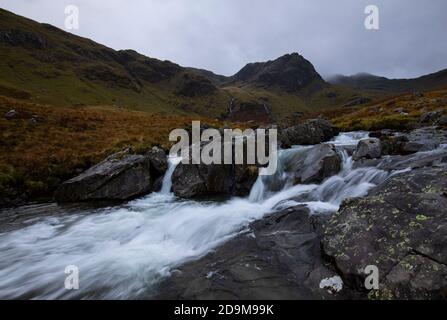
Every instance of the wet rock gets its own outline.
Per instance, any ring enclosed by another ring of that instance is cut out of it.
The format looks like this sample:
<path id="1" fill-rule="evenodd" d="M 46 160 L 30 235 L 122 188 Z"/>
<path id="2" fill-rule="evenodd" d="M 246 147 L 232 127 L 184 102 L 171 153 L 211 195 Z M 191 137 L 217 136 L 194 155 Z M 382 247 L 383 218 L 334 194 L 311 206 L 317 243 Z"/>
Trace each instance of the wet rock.
<path id="1" fill-rule="evenodd" d="M 339 211 L 324 227 L 323 246 L 325 253 L 334 261 L 344 280 L 349 286 L 364 289 L 365 267 L 369 265 L 378 266 L 380 279 L 379 290 L 369 292 L 369 298 L 398 299 L 447 298 L 447 248 L 445 244 L 447 240 L 447 198 L 443 195 L 447 189 L 447 166 L 440 167 L 423 168 L 395 175 L 373 189 L 367 197 L 350 199 L 344 201 Z"/>
<path id="2" fill-rule="evenodd" d="M 433 127 L 424 127 L 412 131 L 408 133 L 395 133 L 391 135 L 383 135 L 380 137 L 382 145 L 382 153 L 385 155 L 407 155 L 422 151 L 430 151 L 436 149 L 442 144 L 447 144 L 447 131 L 437 129 Z"/>
<path id="3" fill-rule="evenodd" d="M 321 144 L 311 148 L 303 150 L 303 152 L 297 153 L 294 156 L 286 165 L 285 171 L 293 174 L 295 184 L 302 184 L 317 183 L 321 182 L 325 179 L 338 173 L 341 168 L 341 159 L 335 149 L 335 146 L 331 144 Z"/>
<path id="4" fill-rule="evenodd" d="M 259 171 L 257 166 L 253 165 L 236 165 L 234 168 L 234 176 L 235 174 L 234 183 L 234 188 L 232 194 L 235 196 L 245 196 L 249 194 L 252 188 L 258 177 L 258 173 Z"/>
<path id="5" fill-rule="evenodd" d="M 357 146 L 356 150 L 353 155 L 353 159 L 356 160 L 364 158 L 369 159 L 380 158 L 382 153 L 382 148 L 380 140 L 376 138 L 370 138 L 366 139 L 360 140 Z"/>
<path id="6" fill-rule="evenodd" d="M 254 222 L 250 225 L 248 231 L 237 236 L 201 259 L 187 263 L 173 272 L 171 276 L 160 284 L 157 298 L 162 299 L 333 299 L 353 297 L 349 289 L 342 289 L 338 292 L 329 293 L 327 288 L 320 288 L 320 284 L 323 279 L 332 278 L 338 274 L 322 259 L 320 248 L 320 237 L 314 224 L 319 223 L 311 217 L 308 210 L 305 206 L 297 206 L 270 215 L 262 220 Z"/>
<path id="7" fill-rule="evenodd" d="M 281 130 L 278 137 L 282 147 L 284 148 L 288 148 L 294 145 L 312 145 L 317 144 L 328 141 L 338 134 L 338 130 L 334 127 L 327 121 L 323 119 L 319 118 L 317 119 L 309 120 L 302 124 L 297 125 L 286 129 Z"/>
<path id="8" fill-rule="evenodd" d="M 172 178 L 172 189 L 175 195 L 182 198 L 201 198 L 207 196 L 244 196 L 248 195 L 258 176 L 258 169 L 257 165 L 245 162 L 236 164 L 235 157 L 235 140 L 230 143 L 222 143 L 221 148 L 221 164 L 206 164 L 202 163 L 198 164 L 184 163 L 178 164 L 173 173 Z M 233 164 L 224 164 L 223 156 L 227 147 L 232 148 Z M 200 147 L 202 153 L 204 147 L 210 144 L 207 142 L 202 142 Z M 245 143 L 245 139 L 243 149 L 245 154 L 247 148 Z M 192 150 L 190 147 L 189 151 L 190 159 L 192 156 Z"/>
<path id="9" fill-rule="evenodd" d="M 405 155 L 389 156 L 379 159 L 364 159 L 355 161 L 353 167 L 356 168 L 362 167 L 373 166 L 378 169 L 388 171 L 401 170 L 422 168 L 426 167 L 439 166 L 444 165 L 447 161 L 447 149 L 439 149 L 432 152 L 428 152 Z"/>
<path id="10" fill-rule="evenodd" d="M 151 166 L 151 161 L 148 156 L 127 154 L 123 152 L 110 156 L 102 162 L 89 169 L 80 175 L 63 183 L 56 192 L 55 196 L 58 202 L 69 202 L 93 200 L 125 200 L 134 198 L 148 193 L 152 190 L 151 187 L 152 181 L 150 172 Z"/>
<path id="11" fill-rule="evenodd" d="M 408 151 L 405 151 L 405 145 L 409 142 L 408 138 L 404 135 L 388 135 L 386 136 L 384 135 L 380 137 L 382 148 L 382 154 L 385 155 L 400 155 L 407 154 Z"/>
<path id="12" fill-rule="evenodd" d="M 235 165 L 213 164 L 209 165 L 201 164 L 196 165 L 180 163 L 174 171 L 172 178 L 172 184 L 173 192 L 178 196 L 184 198 L 196 198 L 206 196 L 217 196 L 221 195 L 228 196 L 234 195 L 239 196 L 243 196 L 248 195 L 258 175 L 258 170 L 256 166 L 246 165 Z"/>
<path id="13" fill-rule="evenodd" d="M 168 166 L 168 163 L 167 156 L 164 150 L 156 146 L 155 146 L 147 153 L 147 157 L 149 158 L 151 166 L 151 177 L 154 179 L 164 176 Z"/>
<path id="14" fill-rule="evenodd" d="M 444 115 L 440 117 L 437 123 L 437 125 L 442 126 L 447 126 L 447 115 Z"/>
<path id="15" fill-rule="evenodd" d="M 174 171 L 172 178 L 172 188 L 175 195 L 184 198 L 190 198 L 199 197 L 207 195 L 223 194 L 227 194 L 231 193 L 232 181 L 232 165 L 212 165 L 198 164 L 200 165 L 184 164 L 180 163 Z"/>
<path id="16" fill-rule="evenodd" d="M 428 151 L 436 149 L 439 145 L 447 143 L 447 131 L 441 130 L 431 127 L 425 127 L 427 128 L 422 128 L 414 130 L 405 136 L 409 139 L 408 144 L 412 145 L 405 147 L 411 150 L 411 148 L 415 149 L 418 151 Z"/>

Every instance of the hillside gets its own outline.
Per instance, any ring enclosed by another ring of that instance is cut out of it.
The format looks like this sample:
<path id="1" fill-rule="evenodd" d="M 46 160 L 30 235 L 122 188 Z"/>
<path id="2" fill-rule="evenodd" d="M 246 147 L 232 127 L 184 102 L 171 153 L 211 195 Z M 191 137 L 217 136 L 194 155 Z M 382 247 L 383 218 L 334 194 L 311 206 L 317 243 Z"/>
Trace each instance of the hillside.
<path id="1" fill-rule="evenodd" d="M 0 94 L 11 97 L 57 106 L 108 105 L 155 113 L 189 115 L 198 114 L 225 119 L 248 119 L 250 114 L 255 114 L 254 119 L 267 122 L 276 121 L 296 112 L 304 112 L 318 108 L 325 108 L 343 104 L 359 94 L 353 90 L 327 84 L 316 71 L 310 62 L 297 54 L 290 54 L 268 62 L 248 64 L 232 77 L 218 75 L 206 70 L 183 67 L 169 61 L 162 61 L 147 57 L 131 50 L 116 51 L 87 39 L 70 34 L 50 25 L 39 23 L 0 9 Z M 241 110 L 241 115 L 234 114 L 233 110 Z"/>
<path id="2" fill-rule="evenodd" d="M 429 90 L 442 89 L 447 87 L 447 68 L 438 72 L 412 79 L 390 79 L 366 73 L 360 73 L 355 75 L 349 76 L 338 75 L 331 78 L 329 82 L 336 85 L 346 86 L 355 90 L 367 90 L 388 93 L 392 93 L 396 94 L 401 93 L 407 93 L 417 91 L 425 91 Z"/>
<path id="3" fill-rule="evenodd" d="M 168 150 L 172 143 L 168 139 L 170 131 L 176 128 L 189 128 L 192 120 L 199 120 L 203 123 L 217 127 L 223 124 L 204 117 L 192 116 L 173 116 L 154 114 L 108 106 L 82 107 L 56 107 L 0 96 L 0 205 L 11 200 L 25 200 L 48 194 L 63 181 L 90 167 L 114 152 L 130 147 L 137 153 L 142 153 L 157 145 Z M 11 115 L 7 115 L 10 110 L 14 110 Z"/>
<path id="4" fill-rule="evenodd" d="M 146 111 L 183 113 L 206 112 L 218 114 L 218 110 L 229 97 L 205 78 L 190 72 L 176 64 L 146 57 L 130 50 L 116 51 L 84 38 L 78 37 L 46 24 L 41 24 L 15 15 L 4 10 L 0 10 L 0 93 L 18 98 L 27 98 L 34 101 L 59 106 L 112 105 Z M 193 103 L 192 111 L 186 107 Z"/>
<path id="5" fill-rule="evenodd" d="M 423 93 L 405 94 L 373 102 L 363 106 L 342 107 L 322 110 L 308 113 L 299 118 L 293 118 L 287 119 L 286 123 L 290 125 L 302 120 L 320 117 L 328 119 L 337 127 L 342 131 L 348 132 L 360 130 L 373 131 L 385 129 L 398 130 L 410 130 L 425 125 L 434 125 L 430 120 L 432 118 L 442 118 L 442 121 L 435 124 L 441 127 L 447 127 L 447 89 L 441 90 L 427 91 Z"/>

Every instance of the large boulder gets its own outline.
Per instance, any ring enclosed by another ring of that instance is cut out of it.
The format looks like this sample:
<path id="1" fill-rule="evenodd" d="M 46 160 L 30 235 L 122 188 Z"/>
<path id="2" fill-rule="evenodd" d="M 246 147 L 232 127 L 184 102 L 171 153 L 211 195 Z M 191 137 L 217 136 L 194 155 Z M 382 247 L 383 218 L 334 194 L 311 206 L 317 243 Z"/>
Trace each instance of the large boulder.
<path id="1" fill-rule="evenodd" d="M 287 161 L 285 169 L 286 172 L 293 174 L 293 179 L 295 184 L 299 184 L 320 183 L 325 179 L 338 173 L 341 168 L 341 159 L 336 150 L 334 145 L 330 144 L 321 144 L 299 152 L 295 153 L 291 159 Z"/>
<path id="2" fill-rule="evenodd" d="M 60 202 L 69 202 L 93 200 L 128 200 L 148 193 L 152 190 L 151 165 L 151 160 L 149 156 L 118 153 L 107 158 L 102 162 L 89 169 L 78 176 L 63 183 L 58 189 L 55 194 L 56 200 Z"/>
<path id="3" fill-rule="evenodd" d="M 323 242 L 324 251 L 333 260 L 343 279 L 350 286 L 364 289 L 365 267 L 374 264 L 379 270 L 379 289 L 369 292 L 369 298 L 398 299 L 410 299 L 447 298 L 447 210 L 447 166 L 416 169 L 393 176 L 382 184 L 373 189 L 367 197 L 345 200 L 337 214 L 333 216 L 325 227 Z"/>
<path id="4" fill-rule="evenodd" d="M 375 138 L 367 138 L 369 139 L 364 139 L 360 140 L 355 151 L 353 155 L 353 160 L 358 160 L 363 158 L 370 159 L 379 158 L 381 157 L 382 149 L 381 143 L 379 139 Z"/>
<path id="5" fill-rule="evenodd" d="M 223 158 L 226 146 L 232 148 L 233 164 L 206 164 L 202 163 L 198 164 L 185 163 L 181 163 L 176 166 L 172 175 L 172 190 L 176 196 L 183 198 L 201 198 L 207 196 L 244 196 L 248 195 L 258 176 L 258 166 L 255 164 L 248 164 L 245 162 L 241 164 L 235 164 L 235 140 L 230 143 L 222 143 L 221 148 L 221 154 Z M 205 146 L 209 145 L 209 142 L 202 142 L 200 146 L 203 152 Z M 243 149 L 245 153 L 247 149 L 244 143 Z M 192 150 L 190 146 L 189 151 L 190 157 Z"/>
<path id="6" fill-rule="evenodd" d="M 326 264 L 321 254 L 320 245 L 320 227 L 325 217 L 309 216 L 309 210 L 304 206 L 300 205 L 274 213 L 264 219 L 251 223 L 245 232 L 238 235 L 207 255 L 198 260 L 186 263 L 178 269 L 171 270 L 172 275 L 160 284 L 155 298 L 162 299 L 321 299 L 354 298 L 351 291 L 340 283 L 340 287 L 333 291 L 324 285 L 326 279 L 331 279 L 338 274 L 330 265 Z"/>
<path id="7" fill-rule="evenodd" d="M 279 131 L 279 137 L 280 144 L 282 148 L 288 148 L 294 145 L 312 145 L 317 144 L 328 141 L 338 134 L 338 130 L 334 127 L 327 121 L 323 119 L 319 118 L 315 119 L 309 120 L 304 123 L 291 127 L 284 129 Z"/>
<path id="8" fill-rule="evenodd" d="M 201 164 L 184 164 L 180 163 L 175 169 L 172 178 L 172 184 L 173 192 L 178 196 L 184 198 L 194 198 L 206 196 L 216 196 L 220 195 L 229 196 L 231 195 L 242 196 L 248 195 L 252 186 L 256 180 L 258 173 L 257 167 L 253 165 L 233 165 L 213 164 L 209 165 Z"/>

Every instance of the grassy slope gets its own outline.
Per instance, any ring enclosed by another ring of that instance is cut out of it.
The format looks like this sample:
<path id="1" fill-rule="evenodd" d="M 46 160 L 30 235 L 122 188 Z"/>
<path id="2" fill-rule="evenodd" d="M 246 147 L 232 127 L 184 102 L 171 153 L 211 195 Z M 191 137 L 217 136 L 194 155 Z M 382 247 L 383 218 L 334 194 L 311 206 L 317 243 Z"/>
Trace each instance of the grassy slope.
<path id="1" fill-rule="evenodd" d="M 56 108 L 52 106 L 33 103 L 27 103 L 20 100 L 0 96 L 0 167 L 0 194 L 5 195 L 18 192 L 26 196 L 37 196 L 45 194 L 52 190 L 62 181 L 100 161 L 107 156 L 128 146 L 132 147 L 135 152 L 143 152 L 155 144 L 167 149 L 172 144 L 168 140 L 168 133 L 175 128 L 185 128 L 189 127 L 193 119 L 216 126 L 222 126 L 223 124 L 207 118 L 194 116 L 169 116 L 136 111 L 131 111 L 105 106 L 69 108 L 63 107 Z M 7 120 L 2 116 L 11 109 L 18 110 L 21 116 L 17 119 Z M 37 123 L 32 123 L 31 117 L 37 118 Z"/>
<path id="2" fill-rule="evenodd" d="M 165 69 L 174 74 L 152 81 L 140 77 L 120 62 L 122 54 L 92 41 L 66 33 L 56 28 L 29 20 L 0 9 L 0 32 L 18 31 L 32 40 L 25 44 L 10 44 L 0 40 L 0 93 L 16 97 L 18 92 L 36 102 L 60 106 L 93 105 L 115 105 L 150 112 L 188 114 L 199 112 L 217 116 L 226 107 L 228 98 L 225 92 L 218 91 L 208 96 L 190 98 L 175 93 L 179 80 L 187 71 L 175 64 L 148 58 L 134 53 L 139 64 L 134 70 L 142 69 L 146 72 L 163 73 Z M 105 69 L 105 76 L 99 72 L 96 80 L 87 74 Z M 32 44 L 35 38 L 44 40 L 44 47 Z M 187 110 L 181 107 L 189 104 Z"/>
<path id="3" fill-rule="evenodd" d="M 366 106 L 352 107 L 345 107 L 323 110 L 306 114 L 304 118 L 312 118 L 320 116 L 327 118 L 342 131 L 366 130 L 371 131 L 375 130 L 388 129 L 402 130 L 411 129 L 419 119 L 421 115 L 427 112 L 440 110 L 447 114 L 447 89 L 424 92 L 423 96 L 419 96 L 412 94 L 405 94 L 391 98 L 385 99 L 371 103 Z M 292 122 L 298 121 L 295 118 Z"/>

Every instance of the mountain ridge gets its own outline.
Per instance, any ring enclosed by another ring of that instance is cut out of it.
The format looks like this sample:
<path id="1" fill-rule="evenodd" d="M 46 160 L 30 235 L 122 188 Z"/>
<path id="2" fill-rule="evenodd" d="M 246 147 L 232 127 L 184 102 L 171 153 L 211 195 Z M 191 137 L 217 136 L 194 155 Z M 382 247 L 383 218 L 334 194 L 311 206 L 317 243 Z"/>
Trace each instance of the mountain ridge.
<path id="1" fill-rule="evenodd" d="M 310 62 L 297 54 L 287 54 L 271 61 L 248 64 L 233 76 L 227 77 L 215 74 L 210 71 L 194 68 L 183 67 L 173 62 L 147 57 L 133 50 L 114 50 L 91 40 L 68 33 L 49 24 L 42 24 L 0 9 L 0 94 L 56 106 L 108 105 L 148 112 L 189 115 L 194 114 L 225 118 L 238 119 L 238 114 L 228 114 L 232 103 L 242 106 L 237 110 L 245 110 L 244 120 L 253 110 L 269 110 L 269 114 L 265 113 L 262 117 L 265 121 L 277 121 L 291 114 L 308 111 L 317 107 L 325 108 L 340 104 L 358 93 L 349 90 L 332 87 L 323 80 Z M 257 65 L 257 72 L 245 78 L 240 77 L 252 65 Z M 338 99 L 328 98 L 326 90 L 337 91 Z"/>
<path id="2" fill-rule="evenodd" d="M 387 95 L 399 94 L 406 91 L 429 90 L 447 82 L 447 70 L 421 77 L 415 80 L 391 80 L 370 75 L 363 75 L 360 80 L 347 77 L 332 81 L 325 81 L 310 62 L 297 53 L 290 53 L 269 61 L 248 63 L 231 77 L 219 75 L 207 70 L 182 66 L 170 61 L 148 57 L 133 50 L 114 50 L 92 40 L 71 34 L 51 25 L 34 21 L 0 9 L 0 95 L 57 106 L 94 106 L 103 105 L 162 114 L 199 115 L 233 121 L 277 122 L 294 115 L 306 112 L 344 106 L 362 105 Z"/>
<path id="3" fill-rule="evenodd" d="M 348 76 L 339 74 L 328 78 L 327 81 L 332 84 L 346 86 L 354 89 L 367 90 L 373 90 L 386 92 L 401 93 L 415 91 L 420 91 L 442 89 L 447 87 L 447 69 L 444 69 L 414 78 L 402 79 L 392 79 L 385 77 L 363 72 Z"/>

